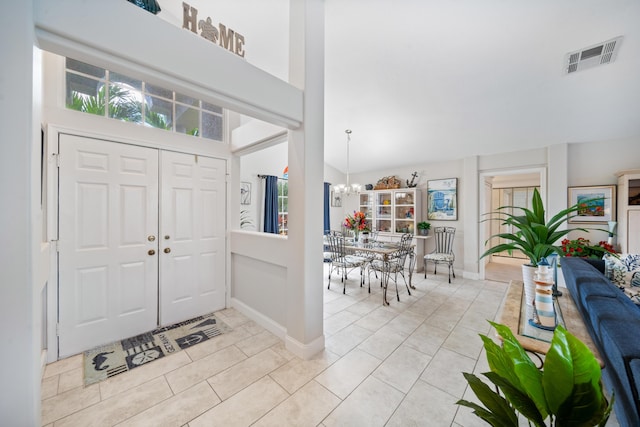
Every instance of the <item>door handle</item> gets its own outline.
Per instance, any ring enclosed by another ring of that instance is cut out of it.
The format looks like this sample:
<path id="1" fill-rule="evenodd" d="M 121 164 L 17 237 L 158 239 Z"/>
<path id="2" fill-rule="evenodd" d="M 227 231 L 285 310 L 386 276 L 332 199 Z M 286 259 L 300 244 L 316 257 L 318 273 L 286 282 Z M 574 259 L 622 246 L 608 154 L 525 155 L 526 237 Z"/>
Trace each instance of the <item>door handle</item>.
<path id="1" fill-rule="evenodd" d="M 164 253 L 168 253 L 167 254 L 171 252 L 171 249 L 167 247 L 167 248 L 164 249 Z"/>
<path id="2" fill-rule="evenodd" d="M 155 255 L 155 251 L 154 249 L 150 249 L 148 252 L 148 255 L 152 256 Z"/>

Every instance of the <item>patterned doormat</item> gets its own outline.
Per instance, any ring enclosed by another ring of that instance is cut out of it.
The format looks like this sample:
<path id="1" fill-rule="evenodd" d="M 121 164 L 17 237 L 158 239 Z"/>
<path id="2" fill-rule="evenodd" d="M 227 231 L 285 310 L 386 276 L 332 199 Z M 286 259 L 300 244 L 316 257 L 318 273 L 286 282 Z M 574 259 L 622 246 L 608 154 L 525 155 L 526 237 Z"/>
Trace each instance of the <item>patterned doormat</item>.
<path id="1" fill-rule="evenodd" d="M 156 329 L 152 331 L 95 348 L 84 352 L 83 364 L 84 368 L 84 385 L 87 386 L 159 359 L 167 355 L 184 349 L 213 338 L 232 329 L 212 314 L 208 314 L 169 326 Z"/>

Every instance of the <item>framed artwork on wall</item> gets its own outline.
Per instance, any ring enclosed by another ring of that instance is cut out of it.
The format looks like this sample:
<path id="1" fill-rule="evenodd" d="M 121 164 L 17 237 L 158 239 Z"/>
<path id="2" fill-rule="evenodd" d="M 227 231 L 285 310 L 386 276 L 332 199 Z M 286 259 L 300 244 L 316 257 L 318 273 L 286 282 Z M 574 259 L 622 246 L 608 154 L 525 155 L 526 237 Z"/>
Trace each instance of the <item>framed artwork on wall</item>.
<path id="1" fill-rule="evenodd" d="M 576 204 L 581 204 L 576 216 L 569 219 L 568 223 L 605 223 L 616 220 L 616 185 L 607 185 L 603 186 L 590 186 L 568 187 L 568 206 L 572 206 Z"/>
<path id="2" fill-rule="evenodd" d="M 334 207 L 342 207 L 342 195 L 331 190 L 331 206 Z"/>
<path id="3" fill-rule="evenodd" d="M 457 220 L 457 178 L 449 178 L 451 179 L 431 180 L 427 181 L 427 216 L 429 220 Z"/>
<path id="4" fill-rule="evenodd" d="M 242 205 L 250 205 L 251 203 L 251 183 L 247 182 L 241 182 L 240 189 L 241 195 L 240 200 Z"/>

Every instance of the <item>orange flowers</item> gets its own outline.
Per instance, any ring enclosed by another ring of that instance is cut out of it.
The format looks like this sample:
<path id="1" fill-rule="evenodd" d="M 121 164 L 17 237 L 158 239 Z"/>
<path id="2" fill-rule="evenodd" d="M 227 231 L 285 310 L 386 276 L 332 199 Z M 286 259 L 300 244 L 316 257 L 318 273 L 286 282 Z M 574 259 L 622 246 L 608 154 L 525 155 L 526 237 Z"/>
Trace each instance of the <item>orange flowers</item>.
<path id="1" fill-rule="evenodd" d="M 356 231 L 363 231 L 369 229 L 367 223 L 366 217 L 364 212 L 358 211 L 354 211 L 353 215 L 347 215 L 344 222 L 343 226 L 348 229 Z"/>

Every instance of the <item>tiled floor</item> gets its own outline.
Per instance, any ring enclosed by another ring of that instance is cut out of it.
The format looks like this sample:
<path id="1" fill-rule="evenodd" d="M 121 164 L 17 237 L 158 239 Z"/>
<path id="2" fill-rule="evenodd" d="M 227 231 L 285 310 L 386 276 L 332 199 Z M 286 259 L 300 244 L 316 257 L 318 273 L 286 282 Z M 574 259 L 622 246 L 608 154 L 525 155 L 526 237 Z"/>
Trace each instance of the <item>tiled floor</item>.
<path id="1" fill-rule="evenodd" d="M 234 331 L 86 388 L 82 387 L 81 354 L 46 366 L 42 387 L 42 422 L 47 426 L 280 426 L 485 426 L 469 410 L 454 404 L 459 398 L 474 399 L 461 372 L 484 372 L 488 370 L 478 333 L 489 333 L 488 319 L 494 319 L 506 290 L 506 283 L 456 278 L 449 284 L 445 273 L 424 279 L 420 273 L 414 276 L 416 288 L 410 297 L 402 285 L 399 303 L 390 287 L 391 306 L 383 307 L 379 285 L 372 283 L 372 294 L 359 287 L 357 273 L 351 273 L 344 296 L 339 280 L 327 291 L 326 272 L 320 285 L 324 287 L 324 329 L 327 350 L 308 361 L 298 359 L 285 349 L 280 340 L 232 308 L 217 313 Z"/>

